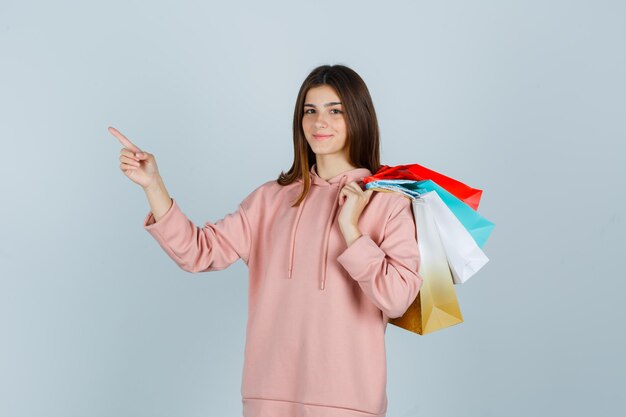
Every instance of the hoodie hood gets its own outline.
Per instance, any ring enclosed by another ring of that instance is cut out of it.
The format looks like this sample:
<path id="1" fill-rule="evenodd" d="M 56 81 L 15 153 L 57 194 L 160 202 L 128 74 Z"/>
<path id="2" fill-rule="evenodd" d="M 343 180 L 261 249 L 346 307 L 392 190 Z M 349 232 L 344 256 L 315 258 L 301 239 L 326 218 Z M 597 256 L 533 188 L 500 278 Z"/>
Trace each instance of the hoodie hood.
<path id="1" fill-rule="evenodd" d="M 330 236 L 330 232 L 336 216 L 340 207 L 344 202 L 339 200 L 340 192 L 346 183 L 356 181 L 363 188 L 362 178 L 373 175 L 368 168 L 357 168 L 346 171 L 326 180 L 320 177 L 316 171 L 316 164 L 314 163 L 309 170 L 312 187 L 325 187 L 332 188 L 335 195 L 334 202 L 324 232 L 322 253 L 324 257 L 322 268 L 322 276 L 320 282 L 320 289 L 324 290 L 325 286 L 328 257 L 328 245 Z M 295 245 L 295 239 L 300 219 L 304 206 L 310 198 L 308 196 L 299 204 L 297 213 L 291 230 L 290 249 L 288 276 L 291 280 L 294 261 Z M 302 178 L 297 181 L 302 182 Z"/>

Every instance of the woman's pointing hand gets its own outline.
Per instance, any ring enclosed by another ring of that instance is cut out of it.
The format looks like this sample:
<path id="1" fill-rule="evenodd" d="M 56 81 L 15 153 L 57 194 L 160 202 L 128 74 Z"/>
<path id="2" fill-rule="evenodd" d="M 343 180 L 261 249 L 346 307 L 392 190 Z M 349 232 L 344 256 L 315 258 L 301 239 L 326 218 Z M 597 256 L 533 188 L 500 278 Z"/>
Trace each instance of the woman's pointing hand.
<path id="1" fill-rule="evenodd" d="M 132 181 L 140 185 L 145 189 L 158 183 L 160 176 L 154 155 L 143 151 L 135 145 L 119 131 L 112 127 L 108 127 L 109 132 L 116 137 L 125 146 L 120 151 L 120 168 L 127 177 Z"/>

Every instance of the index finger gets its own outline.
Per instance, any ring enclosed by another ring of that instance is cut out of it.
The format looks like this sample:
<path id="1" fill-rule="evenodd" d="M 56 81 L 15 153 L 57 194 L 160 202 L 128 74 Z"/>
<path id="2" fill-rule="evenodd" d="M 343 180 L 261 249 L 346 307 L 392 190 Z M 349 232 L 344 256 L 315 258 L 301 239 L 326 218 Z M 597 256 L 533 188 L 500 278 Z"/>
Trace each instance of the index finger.
<path id="1" fill-rule="evenodd" d="M 118 138 L 118 139 L 125 147 L 129 148 L 134 152 L 143 152 L 142 150 L 135 145 L 127 138 L 120 132 L 116 129 L 112 127 L 108 127 L 109 132 L 111 133 Z"/>

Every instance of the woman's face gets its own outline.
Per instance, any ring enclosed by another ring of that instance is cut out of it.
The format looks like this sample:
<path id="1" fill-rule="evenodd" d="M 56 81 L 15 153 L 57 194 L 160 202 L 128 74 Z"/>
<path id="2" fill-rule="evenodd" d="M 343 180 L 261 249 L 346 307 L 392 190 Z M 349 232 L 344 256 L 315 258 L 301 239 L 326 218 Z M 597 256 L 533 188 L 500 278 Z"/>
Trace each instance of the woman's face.
<path id="1" fill-rule="evenodd" d="M 302 125 L 305 137 L 313 151 L 317 156 L 335 154 L 341 154 L 343 158 L 348 159 L 347 132 L 347 128 L 343 111 L 344 108 L 333 88 L 327 85 L 323 85 L 309 89 L 306 95 L 304 105 L 304 113 L 302 121 Z"/>

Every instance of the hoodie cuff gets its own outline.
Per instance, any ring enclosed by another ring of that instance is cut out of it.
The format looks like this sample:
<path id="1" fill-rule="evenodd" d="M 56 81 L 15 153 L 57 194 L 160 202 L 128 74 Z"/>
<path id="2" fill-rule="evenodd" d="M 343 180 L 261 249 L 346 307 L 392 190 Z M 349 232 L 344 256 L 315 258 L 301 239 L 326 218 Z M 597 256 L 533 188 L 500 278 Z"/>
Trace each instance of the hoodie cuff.
<path id="1" fill-rule="evenodd" d="M 154 229 L 160 229 L 166 225 L 171 217 L 176 217 L 176 212 L 180 212 L 180 209 L 176 203 L 176 201 L 172 198 L 172 202 L 170 207 L 167 212 L 166 212 L 157 223 L 151 210 L 145 217 L 143 222 L 143 226 L 146 230 L 151 231 Z"/>
<path id="2" fill-rule="evenodd" d="M 370 236 L 366 234 L 362 234 L 359 238 L 352 242 L 336 259 L 350 275 L 355 281 L 366 281 L 372 279 L 371 275 L 363 273 L 368 270 L 368 265 L 372 263 L 379 263 L 386 255 L 384 251 L 372 240 Z"/>

